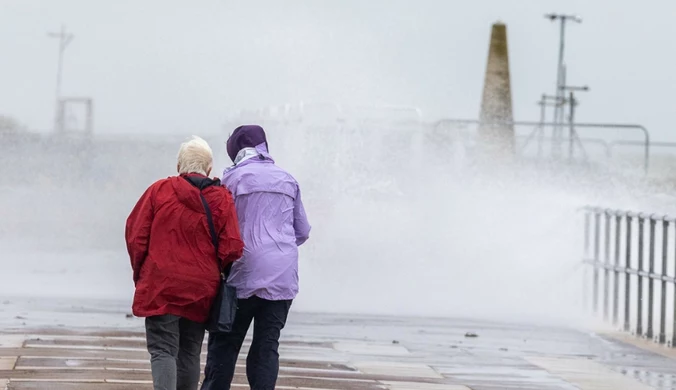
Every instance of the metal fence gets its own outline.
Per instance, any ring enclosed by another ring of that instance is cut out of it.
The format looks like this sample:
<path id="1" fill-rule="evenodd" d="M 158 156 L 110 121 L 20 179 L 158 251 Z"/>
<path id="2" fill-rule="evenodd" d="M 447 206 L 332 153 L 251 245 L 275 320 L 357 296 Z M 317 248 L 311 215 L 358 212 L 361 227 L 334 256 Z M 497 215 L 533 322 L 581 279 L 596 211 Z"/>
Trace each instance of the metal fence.
<path id="1" fill-rule="evenodd" d="M 526 129 L 530 129 L 528 134 L 515 149 L 518 154 L 523 154 L 531 144 L 537 145 L 538 156 L 544 154 L 545 143 L 549 143 L 551 148 L 550 152 L 555 152 L 555 146 L 562 148 L 564 142 L 568 142 L 569 152 L 569 159 L 572 159 L 576 152 L 580 153 L 585 160 L 588 156 L 585 147 L 585 143 L 601 143 L 610 158 L 615 142 L 622 142 L 628 145 L 642 147 L 644 172 L 648 172 L 650 161 L 651 142 L 649 130 L 644 126 L 639 124 L 611 123 L 578 123 L 568 124 L 570 134 L 567 139 L 544 138 L 545 129 L 553 129 L 562 125 L 555 123 L 531 121 L 487 122 L 470 119 L 452 119 L 448 118 L 437 121 L 432 125 L 436 129 L 451 126 L 499 126 L 520 127 Z M 580 135 L 591 130 L 611 132 L 630 131 L 637 133 L 644 139 L 640 142 L 623 140 L 609 142 L 602 139 L 591 139 Z"/>
<path id="2" fill-rule="evenodd" d="M 660 343 L 676 346 L 676 227 L 676 220 L 666 215 L 648 214 L 598 208 L 585 208 L 584 251 L 584 262 L 591 266 L 591 288 L 588 287 L 589 276 L 584 277 L 587 284 L 585 289 L 587 304 L 591 289 L 591 308 L 595 314 L 602 315 L 603 319 L 624 330 Z"/>

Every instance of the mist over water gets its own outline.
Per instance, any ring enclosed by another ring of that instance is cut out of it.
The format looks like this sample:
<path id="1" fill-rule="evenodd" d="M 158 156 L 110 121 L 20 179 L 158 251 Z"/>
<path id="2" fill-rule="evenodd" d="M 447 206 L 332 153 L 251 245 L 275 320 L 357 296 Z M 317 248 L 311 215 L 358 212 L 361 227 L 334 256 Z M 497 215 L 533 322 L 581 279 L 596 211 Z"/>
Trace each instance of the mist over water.
<path id="1" fill-rule="evenodd" d="M 97 104 L 95 133 L 91 141 L 76 135 L 61 137 L 48 133 L 52 112 L 52 41 L 39 48 L 6 46 L 19 54 L 11 56 L 11 72 L 0 72 L 0 77 L 33 81 L 27 90 L 0 98 L 0 115 L 15 116 L 43 134 L 0 134 L 0 297 L 60 298 L 74 303 L 90 298 L 130 303 L 134 288 L 124 241 L 124 222 L 139 196 L 155 180 L 175 174 L 176 154 L 181 141 L 194 133 L 208 139 L 215 153 L 214 177 L 230 164 L 223 142 L 240 121 L 237 116 L 219 132 L 230 111 L 306 99 L 360 105 L 360 114 L 374 115 L 375 108 L 387 104 L 422 105 L 424 114 L 390 111 L 375 118 L 337 121 L 332 112 L 260 123 L 268 130 L 272 157 L 298 179 L 312 227 L 311 239 L 301 250 L 301 292 L 292 310 L 413 316 L 476 317 L 569 325 L 577 322 L 581 297 L 582 217 L 578 209 L 585 205 L 674 213 L 673 185 L 646 180 L 634 155 L 625 166 L 600 163 L 566 165 L 528 158 L 501 159 L 480 154 L 470 142 L 477 134 L 446 129 L 435 132 L 429 122 L 444 116 L 471 116 L 478 112 L 489 25 L 497 15 L 456 8 L 450 3 L 424 2 L 411 13 L 407 2 L 392 2 L 390 7 L 333 4 L 325 8 L 267 2 L 260 10 L 244 1 L 226 13 L 216 1 L 190 15 L 158 15 L 150 29 L 147 16 L 134 12 L 121 33 L 118 23 L 101 24 L 96 34 L 84 34 L 90 18 L 107 18 L 109 6 L 121 15 L 127 6 L 70 3 L 78 39 L 68 53 L 66 92 L 91 93 Z M 500 1 L 501 13 L 508 16 L 516 117 L 538 114 L 532 101 L 550 81 L 555 52 L 547 45 L 557 37 L 541 22 L 512 23 L 526 12 Z M 629 111 L 606 103 L 625 83 L 616 82 L 628 70 L 617 65 L 627 60 L 625 45 L 601 59 L 592 43 L 579 54 L 571 49 L 571 78 L 595 80 L 601 92 L 586 99 L 581 118 L 634 120 Z M 599 22 L 606 14 L 599 9 L 593 29 L 571 31 L 571 48 L 580 47 L 585 36 L 607 45 L 618 32 Z M 8 15 L 37 14 L 14 1 Z M 637 115 L 660 123 L 651 106 Z M 173 28 L 186 17 L 199 28 Z M 42 15 L 30 28 L 55 22 Z M 268 27 L 250 31 L 252 18 Z M 661 84 L 642 97 L 665 90 Z M 654 99 L 664 106 L 670 99 Z"/>
<path id="2" fill-rule="evenodd" d="M 516 159 L 497 160 L 483 157 L 461 145 L 433 136 L 428 126 L 359 124 L 339 125 L 327 120 L 330 125 L 266 124 L 273 158 L 298 178 L 313 229 L 309 243 L 301 249 L 301 292 L 293 308 L 300 311 L 446 317 L 476 317 L 511 321 L 574 324 L 578 319 L 581 297 L 582 217 L 578 209 L 585 204 L 611 204 L 622 207 L 647 203 L 646 191 L 627 186 L 622 179 L 560 167 L 555 170 Z M 98 299 L 130 302 L 133 286 L 123 238 L 125 219 L 141 193 L 155 180 L 174 174 L 175 154 L 182 137 L 137 137 L 96 137 L 91 143 L 73 138 L 66 140 L 44 140 L 44 146 L 13 140 L 12 152 L 3 156 L 28 168 L 34 175 L 27 176 L 3 166 L 5 181 L 0 187 L 0 255 L 3 271 L 0 276 L 0 295 L 8 297 L 55 297 L 69 300 Z M 223 148 L 227 133 L 208 137 L 216 156 L 215 176 L 230 163 Z M 84 157 L 84 150 L 94 151 Z"/>
<path id="3" fill-rule="evenodd" d="M 414 156 L 409 147 L 398 152 L 400 163 L 388 170 L 375 169 L 370 171 L 338 169 L 338 183 L 358 182 L 350 188 L 337 191 L 329 206 L 320 198 L 313 198 L 312 208 L 328 209 L 319 216 L 310 255 L 304 257 L 302 272 L 306 285 L 297 306 L 311 310 L 330 310 L 367 313 L 437 316 L 477 316 L 521 320 L 525 316 L 545 318 L 562 314 L 562 306 L 552 304 L 564 298 L 575 298 L 562 292 L 566 286 L 559 277 L 564 274 L 574 278 L 571 268 L 577 263 L 578 244 L 575 208 L 582 202 L 580 194 L 558 192 L 554 186 L 541 186 L 525 178 L 511 177 L 508 169 L 505 173 L 507 177 L 475 170 L 464 161 L 444 161 L 446 156 L 435 153 L 433 143 L 418 151 L 422 156 Z M 391 154 L 372 146 L 367 153 L 353 158 L 364 160 L 379 160 Z"/>

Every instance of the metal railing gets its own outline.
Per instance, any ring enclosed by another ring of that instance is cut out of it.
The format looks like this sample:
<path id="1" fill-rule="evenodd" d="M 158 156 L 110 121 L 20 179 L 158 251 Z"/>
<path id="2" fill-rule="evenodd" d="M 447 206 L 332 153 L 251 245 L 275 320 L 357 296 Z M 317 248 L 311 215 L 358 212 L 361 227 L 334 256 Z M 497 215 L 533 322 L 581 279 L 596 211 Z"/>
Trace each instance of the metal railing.
<path id="1" fill-rule="evenodd" d="M 602 314 L 603 319 L 624 330 L 660 343 L 676 346 L 676 227 L 676 220 L 666 215 L 648 214 L 598 208 L 584 208 L 584 262 L 592 267 L 591 307 L 595 315 Z M 670 339 L 667 338 L 667 323 L 672 326 Z M 589 299 L 588 288 L 585 288 L 585 300 Z M 589 283 L 586 276 L 585 283 Z"/>
<path id="2" fill-rule="evenodd" d="M 554 128 L 562 125 L 557 123 L 530 121 L 489 122 L 471 119 L 442 119 L 434 123 L 433 127 L 438 128 L 442 126 L 476 125 L 495 126 L 519 126 L 530 127 L 533 129 L 522 145 L 518 148 L 520 153 L 524 151 L 535 137 L 545 128 Z M 610 123 L 575 123 L 571 125 L 575 132 L 579 130 L 601 129 L 610 130 L 633 130 L 641 133 L 643 140 L 640 144 L 643 148 L 643 166 L 644 172 L 648 172 L 650 160 L 650 150 L 651 144 L 649 131 L 645 126 L 638 124 Z M 576 143 L 584 154 L 584 148 L 579 137 L 576 135 L 569 139 L 572 147 Z M 571 148 L 571 153 L 575 149 Z M 539 138 L 539 142 L 543 141 Z"/>

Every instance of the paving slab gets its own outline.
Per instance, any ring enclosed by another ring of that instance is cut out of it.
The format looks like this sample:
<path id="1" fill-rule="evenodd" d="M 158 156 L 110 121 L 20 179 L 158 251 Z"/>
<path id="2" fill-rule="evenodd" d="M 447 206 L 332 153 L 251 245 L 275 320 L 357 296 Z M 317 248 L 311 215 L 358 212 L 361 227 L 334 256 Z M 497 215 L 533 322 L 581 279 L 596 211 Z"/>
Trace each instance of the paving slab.
<path id="1" fill-rule="evenodd" d="M 433 384 L 431 384 L 408 382 L 394 382 L 384 381 L 383 383 L 388 389 L 393 390 L 472 390 L 468 387 L 463 385 Z"/>
<path id="2" fill-rule="evenodd" d="M 629 336 L 611 335 L 565 328 L 458 319 L 403 318 L 292 313 L 281 341 L 278 389 L 431 390 L 519 390 L 676 389 L 676 367 L 673 350 L 660 346 L 648 345 Z M 0 327 L 0 389 L 30 390 L 37 389 L 66 390 L 152 390 L 149 361 L 141 320 L 133 319 L 122 327 L 98 328 L 78 325 L 71 312 L 67 320 L 50 327 L 40 323 Z M 233 388 L 248 388 L 245 373 L 245 356 L 251 341 L 248 337 L 238 363 Z M 122 312 L 110 310 L 97 316 L 125 316 Z M 117 319 L 108 319 L 105 323 L 116 323 Z M 465 337 L 469 331 L 478 337 Z"/>
<path id="3" fill-rule="evenodd" d="M 623 374 L 615 372 L 602 364 L 586 359 L 546 357 L 530 357 L 526 359 L 533 364 L 543 368 L 549 372 L 564 379 L 582 390 L 650 390 L 654 388 L 649 386 Z"/>
<path id="4" fill-rule="evenodd" d="M 387 376 L 388 375 L 401 377 L 424 378 L 443 379 L 443 377 L 430 366 L 422 363 L 402 363 L 375 361 L 369 362 L 355 362 L 354 364 L 360 372 L 366 374 Z"/>
<path id="5" fill-rule="evenodd" d="M 11 356 L 7 357 L 0 357 L 0 370 L 4 370 L 5 371 L 14 369 L 16 363 L 18 359 L 18 357 L 14 356 Z"/>

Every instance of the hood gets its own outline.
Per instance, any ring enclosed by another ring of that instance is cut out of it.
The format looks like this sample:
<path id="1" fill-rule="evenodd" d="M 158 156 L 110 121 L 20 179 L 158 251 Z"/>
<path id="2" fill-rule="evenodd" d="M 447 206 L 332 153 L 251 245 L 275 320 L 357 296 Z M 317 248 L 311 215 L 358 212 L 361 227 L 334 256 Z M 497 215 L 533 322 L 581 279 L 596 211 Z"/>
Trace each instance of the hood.
<path id="1" fill-rule="evenodd" d="M 266 143 L 262 143 L 254 147 L 246 147 L 242 149 L 237 153 L 236 157 L 233 161 L 235 165 L 252 158 L 256 157 L 260 160 L 273 160 L 269 154 Z"/>
<path id="2" fill-rule="evenodd" d="M 244 125 L 236 128 L 230 137 L 228 138 L 226 146 L 228 155 L 233 162 L 235 161 L 239 152 L 245 148 L 255 148 L 261 144 L 265 144 L 266 153 L 269 147 L 264 129 L 258 125 Z"/>
<path id="3" fill-rule="evenodd" d="M 267 145 L 264 143 L 258 145 L 254 148 L 251 147 L 247 147 L 240 150 L 233 161 L 234 163 L 233 165 L 224 169 L 223 173 L 224 177 L 229 172 L 238 167 L 243 166 L 251 162 L 275 163 L 274 159 L 270 156 L 267 150 Z"/>
<path id="4" fill-rule="evenodd" d="M 179 201 L 187 207 L 197 212 L 205 213 L 203 204 L 199 195 L 199 191 L 212 186 L 220 186 L 220 179 L 212 179 L 199 174 L 191 174 L 183 175 L 172 178 L 172 185 Z"/>

